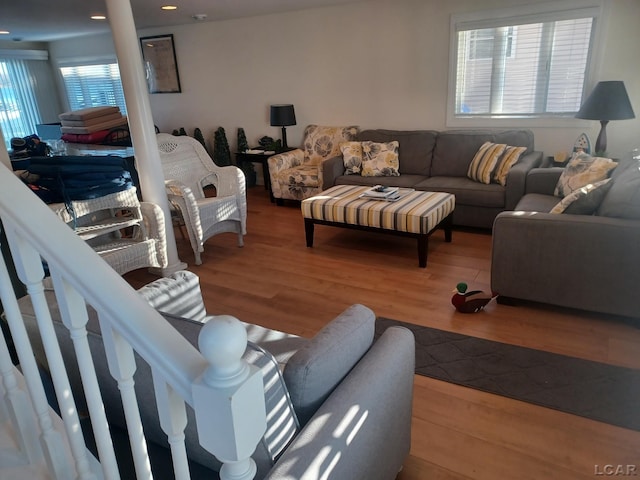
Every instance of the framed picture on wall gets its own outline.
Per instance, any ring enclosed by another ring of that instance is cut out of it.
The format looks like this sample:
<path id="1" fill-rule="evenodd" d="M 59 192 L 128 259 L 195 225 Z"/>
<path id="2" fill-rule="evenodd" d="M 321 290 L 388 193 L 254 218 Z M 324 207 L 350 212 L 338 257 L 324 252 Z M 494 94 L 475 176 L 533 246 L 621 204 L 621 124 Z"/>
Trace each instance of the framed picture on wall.
<path id="1" fill-rule="evenodd" d="M 177 62 L 172 34 L 146 37 L 140 38 L 146 78 L 149 91 L 149 93 L 180 93 L 181 89 L 177 65 Z"/>

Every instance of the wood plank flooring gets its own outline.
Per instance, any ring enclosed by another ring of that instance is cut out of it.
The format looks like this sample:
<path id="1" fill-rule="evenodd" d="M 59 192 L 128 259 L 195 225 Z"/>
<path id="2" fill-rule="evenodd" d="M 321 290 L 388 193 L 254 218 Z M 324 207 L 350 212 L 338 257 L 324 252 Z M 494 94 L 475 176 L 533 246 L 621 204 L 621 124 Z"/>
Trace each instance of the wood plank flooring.
<path id="1" fill-rule="evenodd" d="M 187 241 L 176 231 L 180 256 L 200 278 L 208 313 L 232 314 L 239 319 L 304 336 L 311 336 L 349 305 L 362 302 L 381 316 L 508 343 L 640 369 L 640 322 L 530 303 L 507 307 L 492 301 L 482 313 L 465 315 L 456 312 L 449 301 L 456 283 L 466 281 L 471 288 L 489 291 L 491 237 L 489 232 L 454 229 L 452 243 L 444 243 L 444 232 L 437 231 L 430 238 L 427 269 L 418 268 L 417 247 L 414 239 L 321 226 L 315 228 L 314 248 L 305 247 L 304 227 L 299 205 L 293 202 L 278 207 L 270 203 L 267 192 L 260 186 L 248 189 L 248 231 L 243 248 L 237 248 L 236 235 L 222 234 L 207 241 L 201 267 L 193 265 L 193 254 Z M 413 412 L 412 449 L 398 480 L 529 479 L 593 479 L 604 475 L 608 466 L 627 466 L 640 477 L 640 433 L 416 375 Z M 124 276 L 136 288 L 158 277 L 141 270 Z"/>

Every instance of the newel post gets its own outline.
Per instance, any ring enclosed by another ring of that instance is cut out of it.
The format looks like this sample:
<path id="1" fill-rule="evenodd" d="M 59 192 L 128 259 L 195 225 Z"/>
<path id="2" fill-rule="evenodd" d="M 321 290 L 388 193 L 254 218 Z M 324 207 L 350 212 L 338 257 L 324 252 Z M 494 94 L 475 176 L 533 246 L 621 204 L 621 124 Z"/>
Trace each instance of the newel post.
<path id="1" fill-rule="evenodd" d="M 213 316 L 203 327 L 200 333 L 198 343 L 201 353 L 209 361 L 209 367 L 197 378 L 192 387 L 195 415 L 200 444 L 223 463 L 220 473 L 221 480 L 253 480 L 257 470 L 255 462 L 251 457 L 266 429 L 266 415 L 262 374 L 258 368 L 249 364 L 242 358 L 247 342 L 246 328 L 235 318 L 227 315 Z"/>

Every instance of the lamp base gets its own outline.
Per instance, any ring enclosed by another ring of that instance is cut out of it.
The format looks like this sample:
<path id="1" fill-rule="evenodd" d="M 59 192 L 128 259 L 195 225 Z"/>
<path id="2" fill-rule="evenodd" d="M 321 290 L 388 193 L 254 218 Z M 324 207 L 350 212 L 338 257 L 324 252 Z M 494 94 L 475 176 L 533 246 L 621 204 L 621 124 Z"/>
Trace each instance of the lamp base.
<path id="1" fill-rule="evenodd" d="M 594 154 L 599 155 L 606 153 L 607 144 L 607 140 L 606 127 L 609 121 L 607 120 L 600 120 L 601 128 L 595 144 L 595 150 Z"/>
<path id="2" fill-rule="evenodd" d="M 286 133 L 286 127 L 284 126 L 282 126 L 282 146 L 283 150 L 287 150 L 288 149 Z"/>

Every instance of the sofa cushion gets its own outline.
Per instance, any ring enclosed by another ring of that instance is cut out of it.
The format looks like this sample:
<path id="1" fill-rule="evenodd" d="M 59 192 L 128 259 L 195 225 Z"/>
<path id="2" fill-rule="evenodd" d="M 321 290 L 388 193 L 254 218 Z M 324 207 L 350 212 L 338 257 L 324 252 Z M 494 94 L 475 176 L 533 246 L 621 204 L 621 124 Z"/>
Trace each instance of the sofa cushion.
<path id="1" fill-rule="evenodd" d="M 381 143 L 368 141 L 362 141 L 362 169 L 361 176 L 368 177 L 400 176 L 399 172 L 398 149 L 399 145 L 398 141 L 394 141 L 385 143 Z"/>
<path id="2" fill-rule="evenodd" d="M 618 164 L 611 159 L 600 157 L 593 157 L 588 154 L 582 153 L 575 155 L 569 162 L 558 180 L 554 193 L 557 197 L 565 197 L 575 190 L 589 184 L 595 183 L 608 178 L 612 171 Z"/>
<path id="3" fill-rule="evenodd" d="M 375 327 L 375 315 L 370 309 L 362 305 L 357 304 L 351 306 L 322 329 L 293 355 L 286 365 L 283 373 L 286 384 L 300 423 L 303 427 L 318 408 L 367 351 L 372 344 Z"/>
<path id="4" fill-rule="evenodd" d="M 549 195 L 537 193 L 529 193 L 522 197 L 516 206 L 515 211 L 535 212 L 548 213 L 558 204 L 558 198 L 552 195 Z"/>
<path id="5" fill-rule="evenodd" d="M 626 167 L 623 173 L 612 178 L 612 184 L 604 198 L 598 209 L 597 214 L 602 216 L 632 219 L 640 219 L 640 162 L 634 161 Z"/>
<path id="6" fill-rule="evenodd" d="M 364 130 L 359 133 L 357 139 L 360 141 L 370 141 L 382 143 L 386 143 L 395 140 L 399 142 L 399 171 L 401 175 L 409 174 L 426 176 L 430 174 L 433 150 L 436 143 L 438 132 L 430 130 L 416 130 L 410 131 L 377 129 L 375 130 Z"/>
<path id="7" fill-rule="evenodd" d="M 414 186 L 415 190 L 427 191 L 446 192 L 455 195 L 456 205 L 471 205 L 481 207 L 498 208 L 503 209 L 505 205 L 505 188 L 497 184 L 485 184 L 474 181 L 466 177 L 452 177 L 440 176 L 428 178 Z"/>
<path id="8" fill-rule="evenodd" d="M 360 175 L 362 168 L 362 146 L 361 142 L 357 142 L 344 142 L 340 144 L 340 148 L 343 158 L 346 175 Z"/>
<path id="9" fill-rule="evenodd" d="M 396 177 L 365 177 L 358 175 L 343 175 L 335 178 L 335 185 L 358 185 L 373 186 L 378 184 L 386 186 L 396 186 L 404 188 L 414 188 L 415 185 L 423 181 L 428 177 L 420 175 L 403 174 Z"/>
<path id="10" fill-rule="evenodd" d="M 522 154 L 526 151 L 526 147 L 507 146 L 499 159 L 492 175 L 492 180 L 505 187 L 506 185 L 507 176 L 511 168 L 520 158 Z"/>
<path id="11" fill-rule="evenodd" d="M 498 160 L 502 155 L 506 148 L 506 144 L 495 144 L 491 142 L 485 142 L 476 153 L 470 164 L 466 175 L 472 180 L 487 184 L 491 182 L 493 172 L 497 164 Z"/>
<path id="12" fill-rule="evenodd" d="M 557 214 L 561 213 L 585 215 L 592 215 L 598 208 L 602 200 L 606 194 L 611 184 L 611 179 L 606 179 L 599 182 L 587 185 L 575 190 L 570 194 L 562 199 L 549 213 Z"/>

